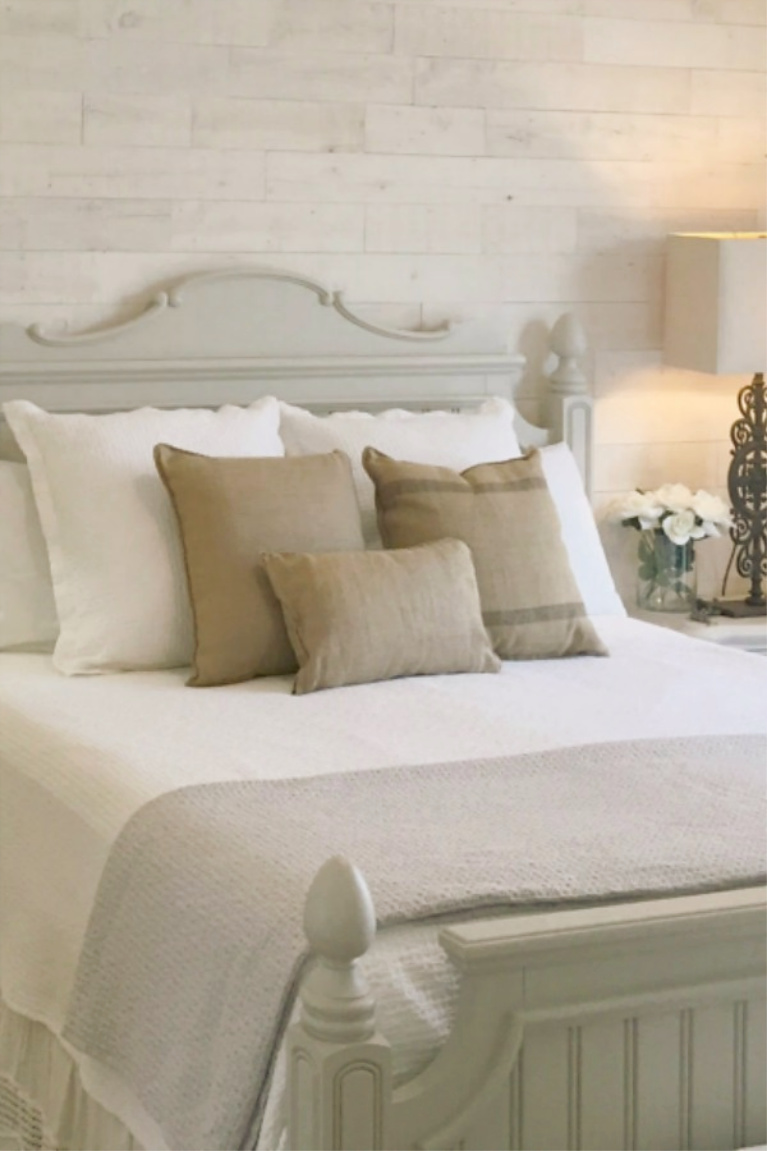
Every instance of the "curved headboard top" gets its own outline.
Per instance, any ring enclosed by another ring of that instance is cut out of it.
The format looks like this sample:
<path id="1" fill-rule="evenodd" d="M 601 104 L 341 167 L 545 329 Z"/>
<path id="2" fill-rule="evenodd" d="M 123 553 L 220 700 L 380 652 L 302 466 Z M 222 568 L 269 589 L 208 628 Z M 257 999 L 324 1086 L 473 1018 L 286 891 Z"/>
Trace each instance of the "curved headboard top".
<path id="1" fill-rule="evenodd" d="M 525 366 L 524 357 L 508 348 L 508 335 L 491 322 L 473 321 L 432 331 L 399 331 L 380 326 L 354 313 L 340 293 L 300 274 L 264 267 L 240 266 L 190 275 L 154 289 L 147 303 L 132 318 L 84 332 L 59 332 L 36 325 L 0 324 L 0 401 L 24 397 L 52 411 L 109 411 L 141 406 L 204 406 L 247 402 L 266 392 L 317 410 L 352 406 L 373 409 L 387 406 L 458 407 L 494 394 L 513 399 Z M 564 435 L 557 413 L 561 394 L 584 397 L 585 380 L 577 374 L 563 383 L 552 376 L 556 410 L 545 428 L 518 416 L 518 435 L 525 447 L 544 443 Z M 527 404 L 527 415 L 536 418 L 539 404 Z"/>
<path id="2" fill-rule="evenodd" d="M 379 362 L 391 369 L 400 361 L 421 363 L 436 356 L 442 365 L 455 356 L 463 367 L 478 361 L 483 368 L 520 372 L 525 358 L 509 352 L 506 337 L 490 324 L 472 322 L 430 331 L 400 331 L 380 326 L 355 314 L 346 304 L 342 293 L 301 275 L 260 267 L 235 267 L 186 276 L 154 291 L 148 303 L 128 320 L 80 333 L 58 332 L 35 323 L 25 328 L 14 324 L 0 325 L 0 363 L 3 367 L 56 365 L 56 370 L 66 363 L 163 363 L 171 370 L 173 361 L 199 364 L 215 360 L 231 366 L 242 360 L 254 363 L 334 358 Z"/>

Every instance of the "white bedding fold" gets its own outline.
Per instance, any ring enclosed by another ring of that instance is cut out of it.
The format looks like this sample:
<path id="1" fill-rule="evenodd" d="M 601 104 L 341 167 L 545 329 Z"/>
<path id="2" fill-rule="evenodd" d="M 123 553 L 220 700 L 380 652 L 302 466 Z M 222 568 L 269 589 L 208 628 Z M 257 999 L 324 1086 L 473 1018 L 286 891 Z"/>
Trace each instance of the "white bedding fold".
<path id="1" fill-rule="evenodd" d="M 103 1061 L 132 1085 L 175 1149 L 252 1147 L 261 1128 L 269 1074 L 305 950 L 302 917 L 305 895 L 320 865 L 336 853 L 355 861 L 368 880 L 381 927 L 467 913 L 594 900 L 681 894 L 765 882 L 765 737 L 728 735 L 684 739 L 621 741 L 509 756 L 299 779 L 225 782 L 179 789 L 148 804 L 129 821 L 109 854 L 84 945 L 63 1037 L 79 1050 Z"/>
<path id="2" fill-rule="evenodd" d="M 234 778 L 275 778 L 505 754 L 617 739 L 765 731 L 767 661 L 626 619 L 606 618 L 596 621 L 612 657 L 506 664 L 500 676 L 436 677 L 354 687 L 298 698 L 290 695 L 290 680 L 269 680 L 204 691 L 184 688 L 184 670 L 67 680 L 52 670 L 48 656 L 0 654 L 0 985 L 4 999 L 15 1010 L 60 1031 L 93 896 L 111 844 L 130 815 L 150 799 L 187 784 Z M 409 988 L 405 962 L 399 978 L 423 1018 L 434 1014 L 417 983 Z M 90 1081 L 98 1095 L 96 1071 Z"/>

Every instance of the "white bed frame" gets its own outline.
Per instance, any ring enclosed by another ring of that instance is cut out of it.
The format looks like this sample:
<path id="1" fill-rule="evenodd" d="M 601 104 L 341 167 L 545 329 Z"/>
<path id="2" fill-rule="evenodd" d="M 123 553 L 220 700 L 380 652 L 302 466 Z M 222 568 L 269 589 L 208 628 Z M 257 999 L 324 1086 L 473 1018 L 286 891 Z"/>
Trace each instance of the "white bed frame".
<path id="1" fill-rule="evenodd" d="M 443 929 L 441 942 L 463 973 L 456 1015 L 449 1039 L 429 1068 L 408 1083 L 392 1088 L 389 1043 L 375 1030 L 375 1009 L 357 962 L 374 940 L 375 914 L 364 880 L 349 861 L 334 859 L 321 869 L 307 897 L 306 934 L 318 961 L 301 986 L 301 1019 L 289 1031 L 290 1146 L 298 1149 L 409 1148 L 606 1148 L 735 1148 L 767 1141 L 765 1094 L 765 893 L 761 888 L 462 922 Z M 150 403 L 160 407 L 246 401 L 266 392 L 320 410 L 348 407 L 462 407 L 492 393 L 516 398 L 520 412 L 516 428 L 524 447 L 564 438 L 574 451 L 588 489 L 591 475 L 592 404 L 579 362 L 584 339 L 573 316 L 562 316 L 549 337 L 555 365 L 548 377 L 544 429 L 537 381 L 523 381 L 524 359 L 508 350 L 506 336 L 478 322 L 436 332 L 397 332 L 377 326 L 349 311 L 340 295 L 304 277 L 266 269 L 238 268 L 187 278 L 153 295 L 132 320 L 79 335 L 0 324 L 0 400 L 25 397 L 53 410 L 109 411 Z"/>

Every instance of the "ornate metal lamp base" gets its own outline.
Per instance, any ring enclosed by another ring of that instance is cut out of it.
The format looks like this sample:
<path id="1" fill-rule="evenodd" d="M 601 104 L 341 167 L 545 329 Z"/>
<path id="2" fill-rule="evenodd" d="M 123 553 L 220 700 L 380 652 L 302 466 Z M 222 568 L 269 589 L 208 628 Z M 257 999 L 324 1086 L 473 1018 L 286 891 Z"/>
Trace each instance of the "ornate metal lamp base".
<path id="1" fill-rule="evenodd" d="M 763 373 L 757 373 L 751 382 L 739 391 L 738 401 L 741 417 L 735 421 L 731 430 L 732 458 L 728 472 L 728 490 L 732 507 L 733 525 L 731 531 L 736 569 L 741 576 L 751 581 L 750 591 L 743 602 L 726 602 L 716 605 L 722 614 L 737 617 L 767 614 L 767 604 L 763 584 L 767 571 L 767 406 Z"/>

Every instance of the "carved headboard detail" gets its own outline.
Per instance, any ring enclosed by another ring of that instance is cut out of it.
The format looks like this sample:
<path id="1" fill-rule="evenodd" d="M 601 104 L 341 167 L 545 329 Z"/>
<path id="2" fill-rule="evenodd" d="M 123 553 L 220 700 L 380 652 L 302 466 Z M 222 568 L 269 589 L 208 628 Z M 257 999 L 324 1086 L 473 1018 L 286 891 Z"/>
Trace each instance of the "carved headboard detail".
<path id="1" fill-rule="evenodd" d="M 522 384 L 525 358 L 509 349 L 507 336 L 495 325 L 478 320 L 430 331 L 400 331 L 382 327 L 357 314 L 346 304 L 342 294 L 302 275 L 261 267 L 237 267 L 192 275 L 159 287 L 142 310 L 128 320 L 79 333 L 59 332 L 37 325 L 0 324 L 0 401 L 24 397 L 52 411 L 108 411 L 142 406 L 208 406 L 249 401 L 266 392 L 316 410 L 350 407 L 464 407 L 495 393 L 517 402 L 519 440 L 526 447 L 564 438 L 574 450 L 587 485 L 590 481 L 592 408 L 586 379 L 577 364 L 586 344 L 576 318 L 563 315 L 551 332 L 551 349 L 560 362 L 551 374 L 546 402 Z M 543 405 L 545 426 L 540 426 Z"/>

